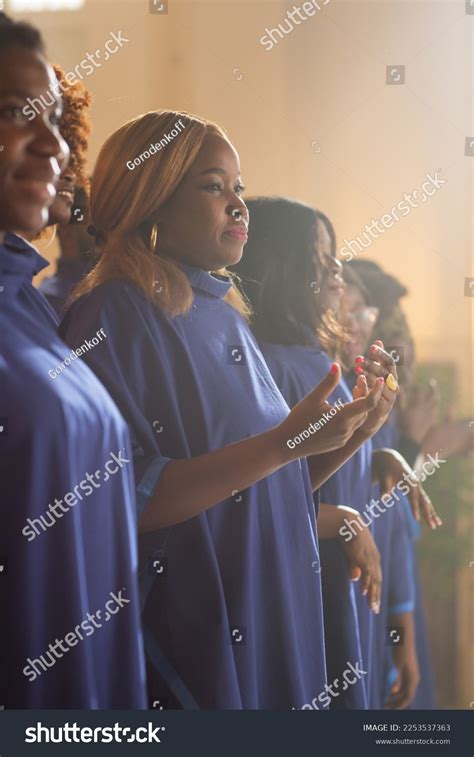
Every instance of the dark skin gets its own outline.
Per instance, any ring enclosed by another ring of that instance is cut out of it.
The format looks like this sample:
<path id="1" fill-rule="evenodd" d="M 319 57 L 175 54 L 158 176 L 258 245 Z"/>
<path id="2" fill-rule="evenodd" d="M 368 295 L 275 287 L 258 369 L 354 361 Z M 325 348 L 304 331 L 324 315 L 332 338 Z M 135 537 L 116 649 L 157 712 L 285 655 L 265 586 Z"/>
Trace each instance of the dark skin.
<path id="1" fill-rule="evenodd" d="M 69 157 L 69 151 L 58 130 L 58 125 L 61 115 L 61 101 L 57 101 L 30 120 L 21 111 L 27 105 L 26 98 L 36 98 L 47 91 L 50 85 L 56 82 L 53 70 L 42 54 L 19 47 L 8 47 L 0 55 L 0 144 L 4 147 L 0 152 L 0 230 L 17 232 L 25 236 L 36 233 L 47 223 L 48 209 L 55 197 L 55 189 L 59 176 Z"/>
<path id="2" fill-rule="evenodd" d="M 342 448 L 350 450 L 353 437 L 377 406 L 382 392 L 381 381 L 369 392 L 367 385 L 361 382 L 359 397 L 339 410 L 327 425 L 293 450 L 288 447 L 287 440 L 295 437 L 330 406 L 326 400 L 340 380 L 340 368 L 336 365 L 333 371 L 291 411 L 284 422 L 262 434 L 240 441 L 213 452 L 190 459 L 174 460 L 167 464 L 139 525 L 140 531 L 149 531 L 182 522 L 230 497 L 234 490 L 241 491 L 268 476 L 293 460 L 309 456 L 324 458 L 321 473 L 313 462 L 311 478 L 314 490 L 339 467 L 340 463 L 333 451 Z M 238 262 L 243 252 L 248 213 L 242 198 L 239 159 L 234 147 L 225 139 L 216 135 L 208 135 L 195 162 L 172 196 L 157 214 L 160 254 L 207 271 L 214 271 Z M 233 218 L 234 210 L 240 211 L 242 218 Z"/>
<path id="3" fill-rule="evenodd" d="M 76 184 L 76 176 L 71 166 L 67 166 L 63 171 L 58 182 L 56 196 L 52 204 L 49 209 L 48 226 L 55 225 L 65 225 L 70 222 Z"/>
<path id="4" fill-rule="evenodd" d="M 400 613 L 390 616 L 390 625 L 400 629 L 403 634 L 403 644 L 392 646 L 394 664 L 397 670 L 397 679 L 392 686 L 389 696 L 385 705 L 385 709 L 393 709 L 398 710 L 407 708 L 413 700 L 420 681 L 420 675 L 416 649 L 416 642 L 414 618 L 412 613 Z"/>
<path id="5" fill-rule="evenodd" d="M 193 165 L 173 195 L 160 210 L 157 218 L 160 241 L 160 255 L 206 270 L 217 270 L 222 267 L 236 263 L 240 260 L 246 239 L 233 238 L 229 233 L 230 229 L 240 230 L 244 237 L 248 224 L 248 210 L 241 196 L 244 189 L 240 175 L 239 159 L 234 147 L 226 140 L 214 135 L 208 135 Z M 232 211 L 241 211 L 242 219 L 238 222 L 231 217 Z"/>

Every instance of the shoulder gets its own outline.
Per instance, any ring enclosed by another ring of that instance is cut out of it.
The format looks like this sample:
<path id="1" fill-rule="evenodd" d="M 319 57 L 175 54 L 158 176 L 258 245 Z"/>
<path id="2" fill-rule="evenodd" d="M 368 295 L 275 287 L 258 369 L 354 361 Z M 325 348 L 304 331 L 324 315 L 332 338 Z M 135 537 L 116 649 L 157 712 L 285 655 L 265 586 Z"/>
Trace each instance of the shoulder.
<path id="1" fill-rule="evenodd" d="M 67 313 L 80 311 L 86 308 L 102 309 L 112 306 L 119 308 L 124 307 L 133 303 L 137 305 L 146 305 L 148 301 L 144 294 L 138 287 L 131 283 L 120 279 L 113 279 L 98 285 L 89 292 L 83 295 L 73 302 Z"/>
<path id="2" fill-rule="evenodd" d="M 82 331 L 85 327 L 90 328 L 103 326 L 107 325 L 111 330 L 137 327 L 138 323 L 151 318 L 156 318 L 159 312 L 140 289 L 133 284 L 123 280 L 116 279 L 105 282 L 77 299 L 68 309 L 61 324 L 60 331 L 62 336 L 69 335 L 77 330 Z"/>

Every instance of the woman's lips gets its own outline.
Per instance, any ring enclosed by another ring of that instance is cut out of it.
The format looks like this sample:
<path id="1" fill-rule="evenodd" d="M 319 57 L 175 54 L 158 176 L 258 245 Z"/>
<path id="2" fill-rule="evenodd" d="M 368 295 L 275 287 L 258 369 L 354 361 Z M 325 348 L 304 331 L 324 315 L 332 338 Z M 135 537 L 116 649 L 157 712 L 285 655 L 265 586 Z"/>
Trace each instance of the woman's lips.
<path id="1" fill-rule="evenodd" d="M 62 199 L 63 200 L 71 207 L 74 201 L 74 192 L 70 190 L 64 189 L 58 189 L 56 195 L 57 197 Z"/>
<path id="2" fill-rule="evenodd" d="M 225 231 L 224 234 L 231 237 L 232 238 L 241 241 L 247 241 L 248 237 L 248 234 L 246 230 L 242 228 L 242 229 L 238 228 L 240 229 L 233 229 Z"/>

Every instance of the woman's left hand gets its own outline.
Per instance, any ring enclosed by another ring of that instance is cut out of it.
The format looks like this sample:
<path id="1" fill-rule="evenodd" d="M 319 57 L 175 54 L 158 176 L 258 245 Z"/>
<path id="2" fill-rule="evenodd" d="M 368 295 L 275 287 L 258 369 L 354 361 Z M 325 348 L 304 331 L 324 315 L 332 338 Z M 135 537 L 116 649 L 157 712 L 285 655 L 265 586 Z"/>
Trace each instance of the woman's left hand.
<path id="1" fill-rule="evenodd" d="M 356 361 L 355 372 L 357 376 L 365 376 L 369 389 L 373 386 L 377 378 L 383 378 L 385 382 L 381 398 L 376 408 L 368 414 L 367 419 L 359 429 L 372 437 L 383 425 L 392 409 L 399 392 L 398 379 L 396 365 L 391 355 L 386 352 L 382 341 L 378 340 L 371 346 L 368 356 L 357 356 Z M 359 389 L 356 385 L 353 395 L 356 399 L 359 395 Z"/>
<path id="2" fill-rule="evenodd" d="M 379 483 L 383 493 L 388 493 L 399 484 L 406 482 L 405 489 L 408 484 L 410 489 L 408 495 L 413 515 L 417 521 L 420 521 L 420 510 L 426 523 L 434 530 L 443 523 L 435 510 L 429 497 L 416 477 L 416 472 L 412 470 L 404 458 L 394 449 L 382 449 L 373 451 L 372 458 L 372 470 L 373 476 Z"/>

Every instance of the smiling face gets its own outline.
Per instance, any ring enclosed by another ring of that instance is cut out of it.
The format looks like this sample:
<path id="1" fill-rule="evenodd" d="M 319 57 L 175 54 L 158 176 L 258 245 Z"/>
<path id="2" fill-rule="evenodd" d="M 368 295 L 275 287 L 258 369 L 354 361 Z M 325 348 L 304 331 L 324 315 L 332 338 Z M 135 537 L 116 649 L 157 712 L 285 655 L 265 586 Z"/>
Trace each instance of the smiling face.
<path id="1" fill-rule="evenodd" d="M 237 263 L 240 259 L 247 239 L 248 211 L 241 197 L 244 188 L 241 183 L 238 153 L 227 140 L 215 134 L 208 133 L 193 165 L 169 200 L 163 205 L 157 218 L 158 230 L 158 250 L 160 255 L 209 271 Z"/>
<path id="2" fill-rule="evenodd" d="M 47 223 L 49 207 L 55 196 L 55 188 L 61 169 L 65 167 L 69 156 L 69 149 L 57 130 L 61 113 L 60 102 L 55 99 L 52 105 L 40 110 L 39 114 L 31 118 L 33 110 L 27 103 L 27 98 L 37 98 L 44 94 L 51 100 L 50 86 L 56 84 L 55 74 L 42 54 L 31 50 L 13 46 L 5 49 L 0 55 L 0 157 L 0 230 L 5 231 L 14 231 L 25 234 L 35 233 Z M 22 111 L 25 107 L 29 108 L 30 121 Z"/>
<path id="3" fill-rule="evenodd" d="M 49 209 L 48 226 L 56 224 L 64 225 L 68 224 L 71 219 L 72 208 L 74 201 L 74 197 L 76 186 L 76 175 L 70 166 L 67 166 L 60 176 L 56 189 L 56 196 L 52 204 Z"/>

